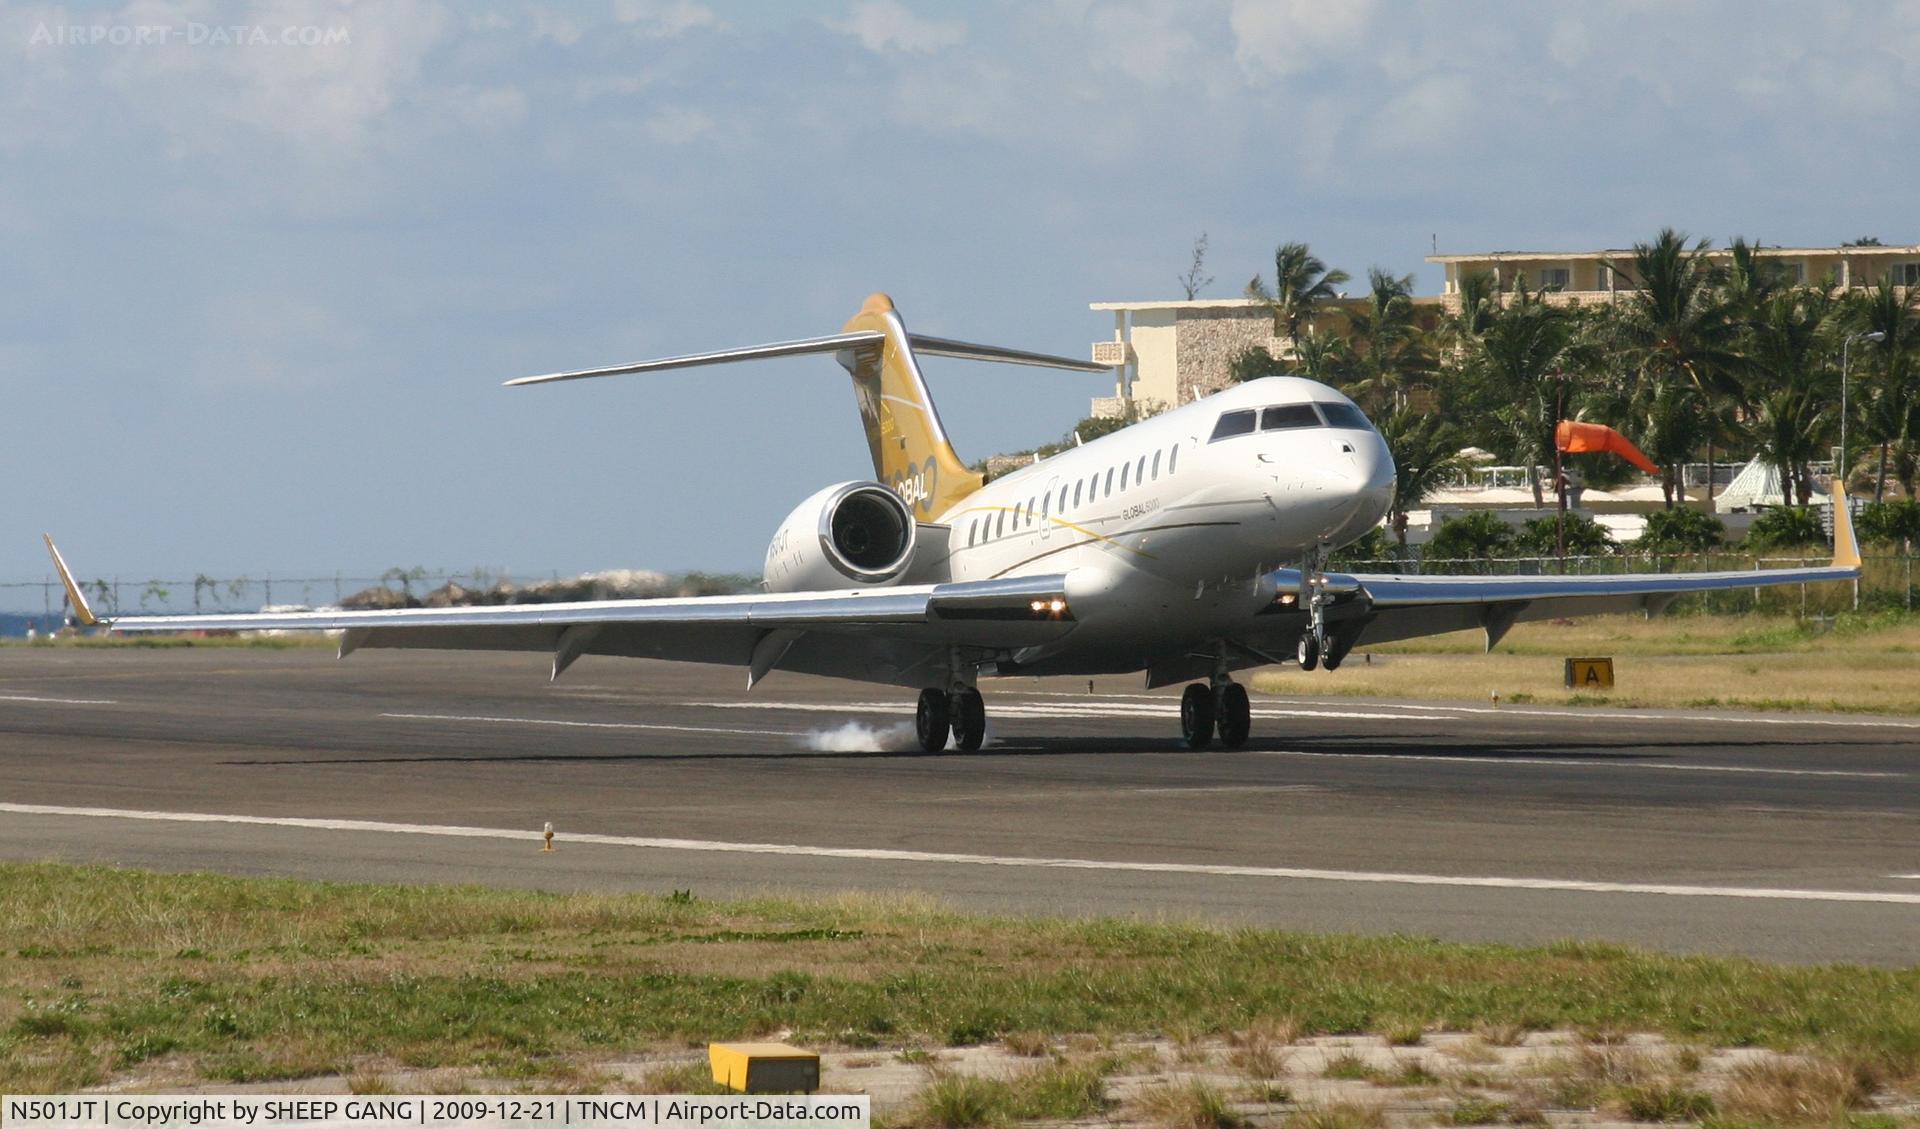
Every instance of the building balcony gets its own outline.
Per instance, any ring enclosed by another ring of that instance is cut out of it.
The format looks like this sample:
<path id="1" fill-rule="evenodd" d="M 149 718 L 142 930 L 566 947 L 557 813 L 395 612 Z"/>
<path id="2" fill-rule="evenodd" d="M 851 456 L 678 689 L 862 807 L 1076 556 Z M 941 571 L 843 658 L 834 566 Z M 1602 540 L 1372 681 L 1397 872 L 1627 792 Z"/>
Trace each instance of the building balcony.
<path id="1" fill-rule="evenodd" d="M 1092 342 L 1091 357 L 1092 363 L 1118 367 L 1131 363 L 1136 359 L 1129 342 L 1114 340 Z"/>

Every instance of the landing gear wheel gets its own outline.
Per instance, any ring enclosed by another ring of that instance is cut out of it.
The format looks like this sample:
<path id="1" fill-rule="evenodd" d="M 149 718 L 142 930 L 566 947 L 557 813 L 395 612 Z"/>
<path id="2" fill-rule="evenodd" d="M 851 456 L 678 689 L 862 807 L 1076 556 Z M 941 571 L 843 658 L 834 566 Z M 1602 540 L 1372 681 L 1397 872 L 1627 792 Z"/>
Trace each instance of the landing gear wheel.
<path id="1" fill-rule="evenodd" d="M 1219 688 L 1215 696 L 1215 708 L 1219 740 L 1223 748 L 1231 750 L 1241 747 L 1249 737 L 1251 725 L 1249 697 L 1245 688 L 1238 683 L 1228 682 Z"/>
<path id="2" fill-rule="evenodd" d="M 968 752 L 977 751 L 984 742 L 986 721 L 983 697 L 976 689 L 969 687 L 955 691 L 951 697 L 951 725 L 954 742 L 959 750 Z"/>
<path id="3" fill-rule="evenodd" d="M 1321 654 L 1321 645 L 1317 636 L 1308 630 L 1300 635 L 1297 652 L 1297 660 L 1302 670 L 1311 671 L 1319 665 Z"/>
<path id="4" fill-rule="evenodd" d="M 1336 671 L 1344 660 L 1345 652 L 1336 646 L 1329 646 L 1322 660 L 1321 664 L 1327 671 Z"/>
<path id="5" fill-rule="evenodd" d="M 1204 748 L 1211 742 L 1214 730 L 1214 696 L 1209 686 L 1195 682 L 1185 688 L 1181 702 L 1181 723 L 1184 742 L 1187 748 L 1196 750 Z"/>
<path id="6" fill-rule="evenodd" d="M 929 688 L 922 691 L 917 704 L 915 723 L 916 735 L 920 746 L 925 752 L 936 753 L 945 749 L 949 733 L 949 700 L 947 694 L 937 689 Z"/>

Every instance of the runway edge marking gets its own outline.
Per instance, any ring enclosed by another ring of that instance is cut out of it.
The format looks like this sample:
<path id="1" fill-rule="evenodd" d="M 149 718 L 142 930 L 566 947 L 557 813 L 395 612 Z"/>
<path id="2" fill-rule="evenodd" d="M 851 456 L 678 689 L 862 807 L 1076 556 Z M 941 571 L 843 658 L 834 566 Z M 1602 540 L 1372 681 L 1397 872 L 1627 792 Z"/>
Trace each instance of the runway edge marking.
<path id="1" fill-rule="evenodd" d="M 957 865 L 1327 881 L 1357 883 L 1595 893 L 1908 905 L 1920 906 L 1920 894 L 1867 891 L 1847 891 L 1602 882 L 1584 880 L 1435 875 L 1277 867 L 1006 856 L 868 848 L 847 848 L 570 833 L 561 836 L 564 843 L 719 853 L 754 854 Z M 273 817 L 0 803 L 0 814 L 119 819 L 160 822 L 231 824 L 359 833 L 385 833 L 538 842 L 539 831 L 296 817 Z"/>

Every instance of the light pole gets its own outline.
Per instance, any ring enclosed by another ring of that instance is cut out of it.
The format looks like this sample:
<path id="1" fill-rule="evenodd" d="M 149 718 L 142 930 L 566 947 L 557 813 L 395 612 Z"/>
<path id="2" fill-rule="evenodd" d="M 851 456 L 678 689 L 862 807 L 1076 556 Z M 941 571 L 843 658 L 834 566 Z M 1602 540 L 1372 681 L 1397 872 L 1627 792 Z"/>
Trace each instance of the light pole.
<path id="1" fill-rule="evenodd" d="M 1842 393 L 1839 462 L 1836 471 L 1844 495 L 1847 474 L 1850 469 L 1848 461 L 1847 428 L 1849 411 L 1848 402 L 1848 378 L 1849 350 L 1851 342 L 1856 339 L 1877 343 L 1885 340 L 1886 333 L 1876 330 L 1851 334 L 1843 340 Z"/>

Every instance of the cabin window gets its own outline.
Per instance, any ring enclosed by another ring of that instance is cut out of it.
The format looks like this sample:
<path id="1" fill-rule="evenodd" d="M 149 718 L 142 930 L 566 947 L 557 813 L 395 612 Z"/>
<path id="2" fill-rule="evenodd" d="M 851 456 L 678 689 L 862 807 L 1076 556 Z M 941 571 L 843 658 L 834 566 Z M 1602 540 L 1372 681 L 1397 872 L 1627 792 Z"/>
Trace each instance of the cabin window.
<path id="1" fill-rule="evenodd" d="M 1261 412 L 1261 430 L 1285 430 L 1320 427 L 1321 423 L 1319 416 L 1315 414 L 1313 404 L 1297 403 L 1267 407 Z"/>
<path id="2" fill-rule="evenodd" d="M 1317 405 L 1325 417 L 1329 426 L 1338 429 L 1361 430 L 1371 430 L 1371 426 L 1363 413 L 1354 405 L 1343 402 L 1322 402 Z"/>
<path id="3" fill-rule="evenodd" d="M 1042 495 L 1041 500 L 1040 518 L 1044 522 L 1050 511 L 1051 495 Z"/>
<path id="4" fill-rule="evenodd" d="M 1224 412 L 1217 423 L 1210 441 L 1216 441 L 1226 438 L 1250 433 L 1255 430 L 1255 412 L 1250 410 Z"/>
<path id="5" fill-rule="evenodd" d="M 1169 476 L 1173 475 L 1177 467 L 1177 462 L 1180 445 L 1176 444 L 1171 448 L 1169 453 L 1168 472 Z"/>
<path id="6" fill-rule="evenodd" d="M 1151 476 L 1153 480 L 1157 480 L 1160 472 L 1160 467 L 1162 452 L 1157 449 L 1154 453 L 1151 468 Z"/>
<path id="7" fill-rule="evenodd" d="M 969 534 L 967 542 L 967 547 L 972 547 L 976 542 L 979 524 L 979 519 L 975 518 L 969 525 Z"/>
<path id="8" fill-rule="evenodd" d="M 1077 509 L 1082 503 L 1083 492 L 1086 484 L 1084 481 L 1077 481 L 1074 486 L 1073 501 L 1073 506 Z"/>
<path id="9" fill-rule="evenodd" d="M 1005 530 L 1006 511 L 1002 510 L 998 515 L 995 533 L 996 537 L 1003 535 Z"/>
<path id="10" fill-rule="evenodd" d="M 1064 484 L 1061 488 L 1057 509 L 1057 512 L 1062 513 L 1066 512 L 1069 487 Z"/>
<path id="11" fill-rule="evenodd" d="M 1123 492 L 1127 489 L 1129 480 L 1130 464 L 1122 464 L 1120 471 L 1119 488 Z"/>
<path id="12" fill-rule="evenodd" d="M 1114 484 L 1115 468 L 1110 467 L 1106 474 L 1104 490 L 1102 495 L 1110 497 L 1114 490 Z"/>
<path id="13" fill-rule="evenodd" d="M 1144 484 L 1146 480 L 1146 471 L 1147 459 L 1145 454 L 1141 455 L 1135 468 L 1134 479 L 1136 485 Z"/>

